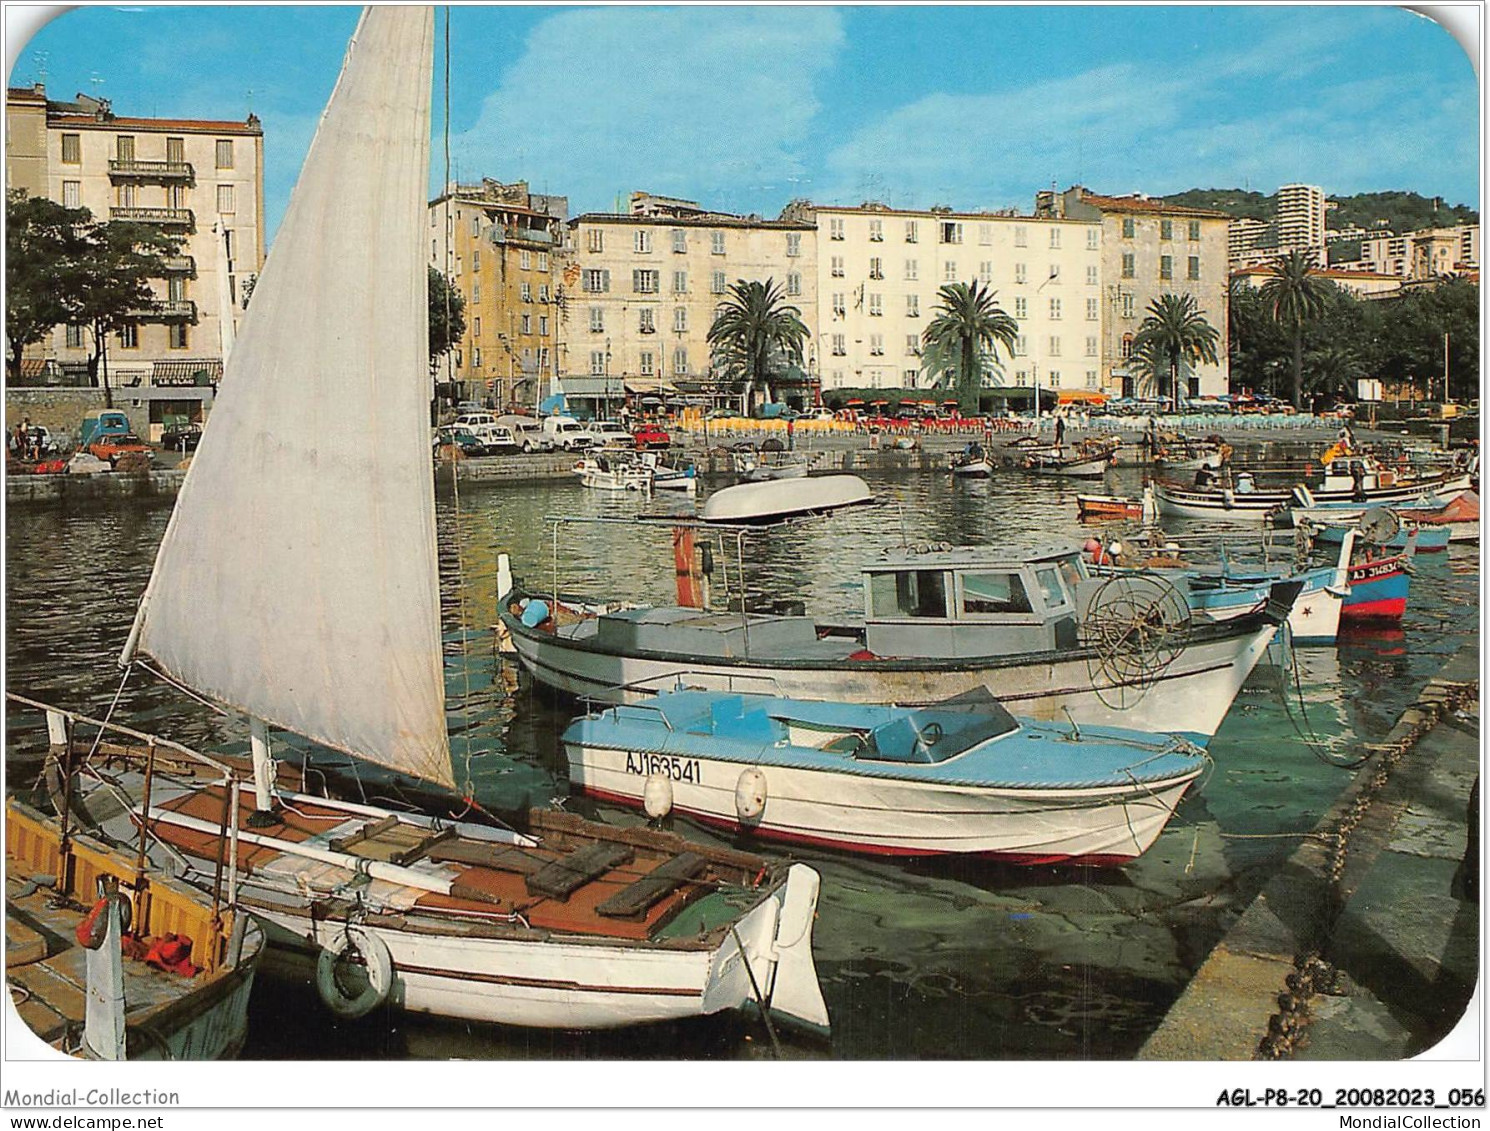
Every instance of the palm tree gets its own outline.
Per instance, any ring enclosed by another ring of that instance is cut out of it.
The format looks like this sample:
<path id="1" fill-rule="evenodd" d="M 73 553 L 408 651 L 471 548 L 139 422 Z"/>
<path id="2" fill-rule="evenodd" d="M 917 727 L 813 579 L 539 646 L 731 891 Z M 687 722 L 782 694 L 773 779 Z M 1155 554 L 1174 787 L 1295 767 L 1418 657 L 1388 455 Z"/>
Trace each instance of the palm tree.
<path id="1" fill-rule="evenodd" d="M 1167 293 L 1152 301 L 1133 341 L 1133 356 L 1139 358 L 1157 382 L 1163 373 L 1169 376 L 1171 394 L 1177 411 L 1180 397 L 1179 384 L 1181 362 L 1217 364 L 1218 331 L 1207 321 L 1193 296 Z"/>
<path id="2" fill-rule="evenodd" d="M 922 369 L 931 374 L 936 381 L 955 389 L 961 411 L 970 415 L 979 412 L 979 398 L 985 374 L 997 360 L 997 346 L 1001 344 L 1012 354 L 1018 335 L 1018 323 L 996 303 L 994 291 L 976 281 L 971 284 L 951 283 L 940 287 L 938 311 L 922 334 L 923 352 Z"/>
<path id="3" fill-rule="evenodd" d="M 719 304 L 707 336 L 718 368 L 744 381 L 746 386 L 746 412 L 752 411 L 756 388 L 769 388 L 774 377 L 789 363 L 801 364 L 803 346 L 810 336 L 799 309 L 784 302 L 784 291 L 770 279 L 763 282 L 740 279 L 729 288 L 728 297 Z"/>
<path id="4" fill-rule="evenodd" d="M 1293 349 L 1292 372 L 1292 402 L 1296 410 L 1302 406 L 1303 390 L 1303 334 L 1305 326 L 1323 312 L 1326 300 L 1325 280 L 1319 275 L 1309 254 L 1298 251 L 1290 251 L 1273 262 L 1269 268 L 1271 275 L 1262 285 L 1260 293 L 1275 320 L 1291 332 Z"/>

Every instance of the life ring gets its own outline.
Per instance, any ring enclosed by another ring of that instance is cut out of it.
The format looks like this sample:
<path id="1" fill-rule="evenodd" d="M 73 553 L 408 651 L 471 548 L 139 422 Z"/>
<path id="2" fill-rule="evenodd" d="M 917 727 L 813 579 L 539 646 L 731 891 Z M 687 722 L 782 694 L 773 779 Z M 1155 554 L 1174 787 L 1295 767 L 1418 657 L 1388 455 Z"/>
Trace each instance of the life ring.
<path id="1" fill-rule="evenodd" d="M 322 949 L 317 962 L 316 983 L 319 995 L 328 1008 L 338 1016 L 353 1019 L 360 1018 L 387 1000 L 392 984 L 393 965 L 388 947 L 379 936 L 363 928 L 349 925 L 338 932 L 331 942 Z M 349 994 L 336 976 L 337 965 L 354 946 L 365 962 L 368 984 L 359 994 Z"/>

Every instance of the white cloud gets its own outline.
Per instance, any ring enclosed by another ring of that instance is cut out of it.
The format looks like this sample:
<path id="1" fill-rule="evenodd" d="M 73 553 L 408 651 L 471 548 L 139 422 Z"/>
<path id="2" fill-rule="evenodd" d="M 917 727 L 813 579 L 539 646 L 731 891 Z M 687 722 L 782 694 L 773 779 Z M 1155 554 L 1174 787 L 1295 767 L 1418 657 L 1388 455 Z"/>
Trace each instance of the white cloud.
<path id="1" fill-rule="evenodd" d="M 816 198 L 848 203 L 862 197 L 864 184 L 886 183 L 900 190 L 889 203 L 917 207 L 939 202 L 961 207 L 1030 206 L 1037 188 L 1080 181 L 1102 192 L 1169 192 L 1191 187 L 1244 185 L 1269 193 L 1280 183 L 1303 179 L 1343 192 L 1474 179 L 1477 132 L 1473 85 L 1414 72 L 1359 78 L 1339 62 L 1348 52 L 1348 34 L 1375 33 L 1392 13 L 1358 12 L 1348 20 L 1334 12 L 1287 24 L 1219 53 L 1200 45 L 1182 61 L 1163 68 L 1121 62 L 986 95 L 934 93 L 904 105 L 860 129 L 826 157 L 827 174 Z"/>
<path id="2" fill-rule="evenodd" d="M 530 34 L 521 57 L 501 75 L 500 86 L 484 100 L 477 123 L 451 140 L 462 180 L 484 175 L 507 179 L 526 178 L 537 188 L 567 193 L 578 210 L 608 207 L 616 193 L 638 188 L 661 193 L 700 193 L 717 206 L 729 206 L 725 199 L 768 184 L 781 185 L 805 168 L 800 150 L 818 106 L 813 82 L 834 64 L 845 42 L 841 17 L 830 8 L 612 7 L 566 11 L 542 22 Z"/>

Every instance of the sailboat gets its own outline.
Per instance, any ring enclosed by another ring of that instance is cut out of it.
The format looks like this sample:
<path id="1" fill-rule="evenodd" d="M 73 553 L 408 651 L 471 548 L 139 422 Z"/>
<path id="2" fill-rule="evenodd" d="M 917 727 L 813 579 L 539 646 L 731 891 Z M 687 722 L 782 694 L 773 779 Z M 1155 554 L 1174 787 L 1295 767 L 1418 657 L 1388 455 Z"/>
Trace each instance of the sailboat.
<path id="1" fill-rule="evenodd" d="M 113 840 L 148 825 L 152 852 L 196 884 L 226 855 L 242 903 L 266 926 L 269 968 L 313 977 L 325 1004 L 341 1016 L 359 1016 L 383 1005 L 452 1018 L 546 1027 L 605 1028 L 755 1007 L 824 1028 L 828 1020 L 810 952 L 819 876 L 807 867 L 693 844 L 662 832 L 604 827 L 563 813 L 531 814 L 526 832 L 380 809 L 279 787 L 270 744 L 272 726 L 453 793 L 455 784 L 446 729 L 434 491 L 428 464 L 425 234 L 433 32 L 431 8 L 373 6 L 363 12 L 228 364 L 215 408 L 164 535 L 120 663 L 139 666 L 250 720 L 252 792 L 160 771 L 148 786 L 130 765 L 90 764 L 76 802 L 80 819 Z M 367 418 L 347 428 L 348 411 Z"/>

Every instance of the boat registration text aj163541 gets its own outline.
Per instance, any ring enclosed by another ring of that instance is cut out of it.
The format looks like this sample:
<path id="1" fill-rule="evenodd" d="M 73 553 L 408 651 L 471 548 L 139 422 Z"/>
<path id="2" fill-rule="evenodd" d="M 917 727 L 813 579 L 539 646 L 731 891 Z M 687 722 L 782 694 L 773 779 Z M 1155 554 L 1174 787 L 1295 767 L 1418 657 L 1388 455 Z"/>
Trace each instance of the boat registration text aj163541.
<path id="1" fill-rule="evenodd" d="M 660 774 L 672 780 L 693 783 L 701 783 L 701 773 L 698 759 L 685 759 L 673 756 L 650 753 L 628 753 L 626 757 L 626 773 L 646 776 Z"/>

